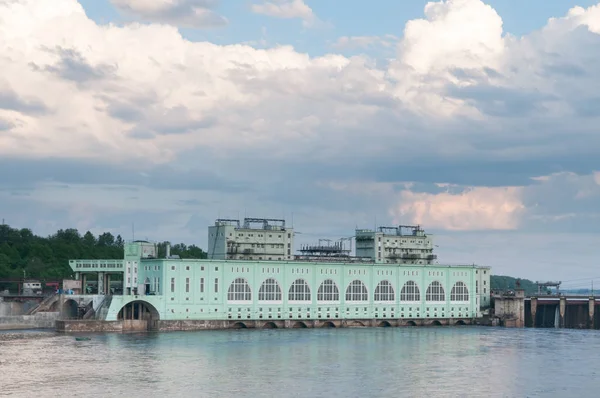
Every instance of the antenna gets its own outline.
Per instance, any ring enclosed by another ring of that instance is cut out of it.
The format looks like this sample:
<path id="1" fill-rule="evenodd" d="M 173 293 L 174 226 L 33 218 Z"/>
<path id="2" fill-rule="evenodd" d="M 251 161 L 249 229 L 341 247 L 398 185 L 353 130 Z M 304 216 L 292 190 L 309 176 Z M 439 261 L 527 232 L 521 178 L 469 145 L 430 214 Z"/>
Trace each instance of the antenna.
<path id="1" fill-rule="evenodd" d="M 134 222 L 132 222 L 132 240 L 135 241 L 135 231 Z"/>
<path id="2" fill-rule="evenodd" d="M 291 226 L 293 230 L 294 227 L 294 214 L 295 213 L 291 212 Z"/>

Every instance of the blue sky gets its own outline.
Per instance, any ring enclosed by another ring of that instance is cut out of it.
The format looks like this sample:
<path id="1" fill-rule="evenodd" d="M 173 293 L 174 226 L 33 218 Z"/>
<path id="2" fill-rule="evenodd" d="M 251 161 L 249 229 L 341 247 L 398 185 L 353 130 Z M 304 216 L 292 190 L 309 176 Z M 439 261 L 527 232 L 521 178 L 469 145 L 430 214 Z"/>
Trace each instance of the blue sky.
<path id="1" fill-rule="evenodd" d="M 284 44 L 293 45 L 298 51 L 316 55 L 332 51 L 330 44 L 342 36 L 378 36 L 389 35 L 402 36 L 404 27 L 407 21 L 423 17 L 423 10 L 428 1 L 421 0 L 399 1 L 380 0 L 376 2 L 367 2 L 359 0 L 307 0 L 306 4 L 310 6 L 318 17 L 329 25 L 318 29 L 303 29 L 300 21 L 280 20 L 251 12 L 250 6 L 260 2 L 249 0 L 221 0 L 216 10 L 230 21 L 229 25 L 215 29 L 182 29 L 182 34 L 188 39 L 194 41 L 208 40 L 219 44 L 229 44 L 259 40 L 264 37 L 265 28 L 271 45 Z M 565 15 L 568 10 L 574 6 L 588 7 L 595 4 L 594 0 L 569 1 L 565 0 L 530 0 L 526 1 L 512 0 L 490 0 L 485 2 L 491 6 L 502 16 L 505 31 L 516 36 L 525 35 L 544 26 L 549 18 Z M 99 23 L 125 23 L 133 19 L 120 13 L 108 0 L 80 0 L 88 16 Z"/>
<path id="2" fill-rule="evenodd" d="M 441 262 L 491 265 L 496 273 L 539 279 L 594 278 L 600 238 L 600 96 L 600 5 L 591 0 L 567 1 L 461 0 L 372 2 L 359 1 L 263 0 L 217 1 L 201 0 L 16 0 L 0 5 L 0 178 L 0 205 L 7 223 L 45 235 L 59 228 L 75 227 L 82 231 L 128 235 L 134 222 L 138 237 L 206 245 L 206 227 L 218 217 L 294 217 L 299 243 L 309 243 L 321 237 L 335 239 L 352 235 L 353 228 L 416 222 L 435 235 Z"/>

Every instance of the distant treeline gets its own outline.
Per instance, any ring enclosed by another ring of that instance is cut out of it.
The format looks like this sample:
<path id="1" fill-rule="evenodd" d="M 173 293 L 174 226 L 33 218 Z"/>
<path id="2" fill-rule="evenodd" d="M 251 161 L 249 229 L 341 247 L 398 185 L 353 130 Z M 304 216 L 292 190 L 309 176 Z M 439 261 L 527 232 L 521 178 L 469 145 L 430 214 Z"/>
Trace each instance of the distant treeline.
<path id="1" fill-rule="evenodd" d="M 108 232 L 103 233 L 96 237 L 89 231 L 81 235 L 77 229 L 60 229 L 54 234 L 47 237 L 35 236 L 30 229 L 14 229 L 7 225 L 0 225 L 0 279 L 19 279 L 25 277 L 46 280 L 56 280 L 72 277 L 72 271 L 68 264 L 68 259 L 122 259 L 124 240 L 120 235 L 114 236 Z M 206 258 L 206 252 L 194 245 L 188 246 L 182 243 L 171 245 L 171 255 L 178 255 L 182 258 Z M 158 243 L 159 256 L 164 257 L 167 242 Z"/>
<path id="2" fill-rule="evenodd" d="M 492 275 L 490 280 L 491 290 L 515 290 L 517 281 L 521 282 L 520 283 L 520 288 L 525 290 L 525 294 L 532 294 L 537 293 L 537 285 L 533 281 L 526 279 L 522 279 L 506 276 Z"/>

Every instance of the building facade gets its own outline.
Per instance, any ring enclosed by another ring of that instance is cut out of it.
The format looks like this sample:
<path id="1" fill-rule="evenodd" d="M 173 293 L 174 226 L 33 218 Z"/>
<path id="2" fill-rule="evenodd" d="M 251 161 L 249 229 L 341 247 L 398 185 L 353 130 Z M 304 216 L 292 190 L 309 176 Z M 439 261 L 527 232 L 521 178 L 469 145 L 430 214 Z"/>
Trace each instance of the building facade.
<path id="1" fill-rule="evenodd" d="M 282 320 L 399 319 L 472 319 L 480 316 L 482 310 L 489 301 L 489 268 L 470 265 L 459 266 L 398 264 L 332 263 L 289 261 L 263 261 L 179 259 L 133 258 L 132 253 L 142 253 L 144 242 L 133 242 L 126 245 L 126 256 L 121 271 L 126 285 L 126 278 L 140 282 L 134 294 L 115 295 L 111 297 L 110 306 L 104 310 L 105 320 L 112 321 L 127 318 L 122 308 L 134 299 L 148 303 L 152 306 L 160 320 Z M 103 260 L 85 260 L 85 262 L 70 262 L 76 274 L 93 272 L 102 273 Z M 77 268 L 77 264 L 85 264 L 87 268 Z M 137 250 L 127 246 L 138 246 Z M 118 271 L 114 267 L 110 272 Z"/>
<path id="2" fill-rule="evenodd" d="M 398 264 L 414 264 L 419 265 L 434 264 L 437 259 L 437 255 L 433 254 L 433 242 L 431 236 L 426 234 L 424 230 L 419 226 L 406 226 L 402 225 L 397 227 L 379 227 L 377 231 L 366 229 L 357 229 L 355 234 L 356 246 L 356 256 L 371 258 L 375 263 Z"/>
<path id="3" fill-rule="evenodd" d="M 84 287 L 89 278 L 97 279 L 98 294 L 104 297 L 94 300 L 95 319 L 107 321 L 140 322 L 194 323 L 203 329 L 208 321 L 217 328 L 227 327 L 234 322 L 281 322 L 310 323 L 359 321 L 370 324 L 384 320 L 398 324 L 469 321 L 481 316 L 490 303 L 490 268 L 473 265 L 453 265 L 433 264 L 431 240 L 420 227 L 414 227 L 406 234 L 401 227 L 390 232 L 383 228 L 378 231 L 356 230 L 356 256 L 350 256 L 341 245 L 327 246 L 324 257 L 293 256 L 293 230 L 285 227 L 283 220 L 263 219 L 245 219 L 242 226 L 238 220 L 219 219 L 209 230 L 209 259 L 182 259 L 170 257 L 168 247 L 166 258 L 157 258 L 156 246 L 150 242 L 138 241 L 125 243 L 123 260 L 72 260 L 69 264 Z M 122 280 L 122 295 L 110 289 L 111 279 Z"/>
<path id="4" fill-rule="evenodd" d="M 272 219 L 245 218 L 241 224 L 239 220 L 225 219 L 216 220 L 215 225 L 209 227 L 208 255 L 209 259 L 276 261 L 289 260 L 293 258 L 294 246 L 294 233 L 292 228 L 286 227 L 285 220 Z"/>

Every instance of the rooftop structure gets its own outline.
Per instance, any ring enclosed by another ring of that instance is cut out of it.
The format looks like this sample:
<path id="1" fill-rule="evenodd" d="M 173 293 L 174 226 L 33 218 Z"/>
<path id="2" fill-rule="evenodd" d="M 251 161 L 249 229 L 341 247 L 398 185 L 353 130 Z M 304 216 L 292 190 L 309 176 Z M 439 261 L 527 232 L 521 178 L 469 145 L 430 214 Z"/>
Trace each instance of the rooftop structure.
<path id="1" fill-rule="evenodd" d="M 434 264 L 437 259 L 437 255 L 433 254 L 433 242 L 431 236 L 427 235 L 420 226 L 402 225 L 395 227 L 379 227 L 376 231 L 367 229 L 357 229 L 355 234 L 356 244 L 356 256 L 362 258 L 369 258 L 376 263 L 399 264 L 419 264 L 423 265 Z"/>
<path id="2" fill-rule="evenodd" d="M 260 260 L 264 261 L 275 260 L 293 260 L 294 238 L 293 229 L 286 227 L 284 219 L 251 218 L 245 218 L 242 223 L 236 219 L 217 219 L 214 226 L 209 226 L 208 241 L 208 259 L 244 260 Z"/>

